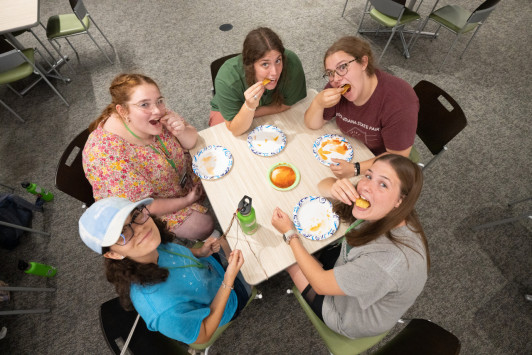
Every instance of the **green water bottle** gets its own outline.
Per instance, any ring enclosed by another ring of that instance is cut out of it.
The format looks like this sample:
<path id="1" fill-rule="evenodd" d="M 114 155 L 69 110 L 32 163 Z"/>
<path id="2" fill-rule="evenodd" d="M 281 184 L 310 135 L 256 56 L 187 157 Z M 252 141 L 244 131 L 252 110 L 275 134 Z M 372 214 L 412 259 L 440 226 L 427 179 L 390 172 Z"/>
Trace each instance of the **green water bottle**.
<path id="1" fill-rule="evenodd" d="M 239 203 L 238 208 L 237 217 L 240 223 L 241 228 L 244 233 L 250 235 L 256 232 L 258 227 L 256 220 L 255 210 L 252 206 L 252 199 L 245 195 Z"/>
<path id="2" fill-rule="evenodd" d="M 53 200 L 54 199 L 54 195 L 50 192 L 46 192 L 43 188 L 34 183 L 24 182 L 22 182 L 21 185 L 24 188 L 29 192 L 42 198 L 43 200 L 48 202 Z"/>
<path id="3" fill-rule="evenodd" d="M 31 274 L 48 277 L 53 277 L 57 273 L 57 269 L 55 267 L 35 262 L 26 262 L 20 259 L 18 263 L 18 268 L 26 273 Z"/>

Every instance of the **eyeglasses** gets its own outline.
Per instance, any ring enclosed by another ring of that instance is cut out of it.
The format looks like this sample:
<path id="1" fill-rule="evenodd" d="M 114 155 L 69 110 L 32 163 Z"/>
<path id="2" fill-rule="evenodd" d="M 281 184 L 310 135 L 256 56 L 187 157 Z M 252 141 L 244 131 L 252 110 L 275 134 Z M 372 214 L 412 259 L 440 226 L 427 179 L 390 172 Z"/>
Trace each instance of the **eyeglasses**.
<path id="1" fill-rule="evenodd" d="M 131 239 L 134 235 L 134 231 L 132 225 L 133 223 L 138 225 L 142 225 L 150 218 L 149 211 L 146 206 L 138 206 L 132 213 L 131 222 L 127 224 L 123 227 L 119 240 L 114 244 L 122 246 L 126 245 Z"/>
<path id="2" fill-rule="evenodd" d="M 156 107 L 160 110 L 164 110 L 165 108 L 165 99 L 161 97 L 155 103 L 147 102 L 134 103 L 133 105 L 141 109 L 146 112 L 153 112 L 154 108 Z"/>
<path id="3" fill-rule="evenodd" d="M 339 75 L 339 76 L 343 76 L 347 74 L 348 70 L 348 67 L 350 63 L 359 59 L 355 57 L 355 58 L 345 63 L 338 65 L 335 70 L 330 71 L 330 70 L 324 71 L 326 72 L 322 75 L 325 80 L 332 81 L 334 80 L 335 73 Z"/>

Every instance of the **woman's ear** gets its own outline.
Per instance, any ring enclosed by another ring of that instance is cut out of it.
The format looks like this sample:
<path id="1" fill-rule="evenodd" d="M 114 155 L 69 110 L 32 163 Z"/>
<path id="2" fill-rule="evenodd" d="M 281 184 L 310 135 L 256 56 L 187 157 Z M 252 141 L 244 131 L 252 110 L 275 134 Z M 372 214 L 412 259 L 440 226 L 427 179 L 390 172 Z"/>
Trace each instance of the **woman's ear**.
<path id="1" fill-rule="evenodd" d="M 395 205 L 395 208 L 399 207 L 401 204 L 403 200 L 403 197 L 401 197 Z"/>
<path id="2" fill-rule="evenodd" d="M 368 62 L 368 57 L 366 56 L 362 56 L 361 60 L 360 58 L 360 63 L 362 67 L 362 70 L 365 70 L 367 68 Z"/>
<path id="3" fill-rule="evenodd" d="M 127 119 L 128 112 L 126 108 L 123 106 L 119 104 L 118 103 L 115 107 L 115 108 L 118 113 L 122 118 Z"/>
<path id="4" fill-rule="evenodd" d="M 121 260 L 125 258 L 126 257 L 116 252 L 112 251 L 109 251 L 104 254 L 104 257 L 111 259 L 117 260 Z"/>

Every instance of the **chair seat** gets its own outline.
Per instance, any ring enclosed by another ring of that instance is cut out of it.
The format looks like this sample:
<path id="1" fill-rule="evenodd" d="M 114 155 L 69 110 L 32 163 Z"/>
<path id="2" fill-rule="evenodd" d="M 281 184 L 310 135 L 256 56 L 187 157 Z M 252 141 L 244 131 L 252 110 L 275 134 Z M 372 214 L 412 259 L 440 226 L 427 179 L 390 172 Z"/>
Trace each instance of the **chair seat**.
<path id="1" fill-rule="evenodd" d="M 362 338 L 352 339 L 337 333 L 330 329 L 314 312 L 305 300 L 295 285 L 292 290 L 292 291 L 299 303 L 325 343 L 331 353 L 336 354 L 358 354 L 372 347 L 381 341 L 386 336 L 388 332 L 383 333 L 375 336 Z"/>
<path id="2" fill-rule="evenodd" d="M 448 28 L 456 33 L 460 32 L 465 33 L 470 31 L 474 29 L 478 26 L 478 23 L 471 23 L 466 25 L 467 21 L 471 15 L 471 12 L 459 6 L 455 5 L 447 5 L 437 10 L 430 14 L 429 18 L 439 23 Z"/>
<path id="3" fill-rule="evenodd" d="M 406 9 L 405 10 L 401 18 L 401 20 L 398 24 L 397 18 L 391 17 L 384 14 L 380 12 L 373 7 L 370 11 L 370 16 L 382 25 L 388 27 L 393 27 L 397 25 L 403 25 L 419 19 L 420 15 L 413 11 Z"/>
<path id="4" fill-rule="evenodd" d="M 24 61 L 24 62 L 16 67 L 4 72 L 0 72 L 0 84 L 6 84 L 14 82 L 25 78 L 32 74 L 34 69 L 30 63 Z M 34 49 L 30 48 L 22 51 L 22 53 L 27 57 L 30 62 L 34 63 Z"/>
<path id="5" fill-rule="evenodd" d="M 46 29 L 47 37 L 51 39 L 85 32 L 85 29 L 75 14 L 64 14 L 60 15 L 56 15 L 49 17 Z M 88 16 L 84 16 L 83 22 L 87 28 L 89 28 L 90 22 Z"/>

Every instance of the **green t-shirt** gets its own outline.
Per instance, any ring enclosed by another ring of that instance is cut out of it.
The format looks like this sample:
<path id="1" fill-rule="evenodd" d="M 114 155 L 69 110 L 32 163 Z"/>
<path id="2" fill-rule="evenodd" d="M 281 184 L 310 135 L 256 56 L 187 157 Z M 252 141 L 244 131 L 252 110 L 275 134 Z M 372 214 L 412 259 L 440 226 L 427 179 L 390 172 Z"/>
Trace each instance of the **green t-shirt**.
<path id="1" fill-rule="evenodd" d="M 245 101 L 244 93 L 248 88 L 245 78 L 245 74 L 241 55 L 228 59 L 221 67 L 215 79 L 215 89 L 216 93 L 211 102 L 212 111 L 219 111 L 226 121 L 230 121 L 237 115 Z M 283 98 L 283 104 L 290 106 L 296 103 L 306 97 L 306 84 L 305 77 L 301 62 L 295 53 L 289 50 L 285 49 L 285 61 L 283 64 L 283 72 L 286 71 L 284 78 L 278 84 L 276 89 L 279 90 Z M 266 90 L 259 102 L 259 106 L 265 106 L 271 104 L 274 90 Z"/>

